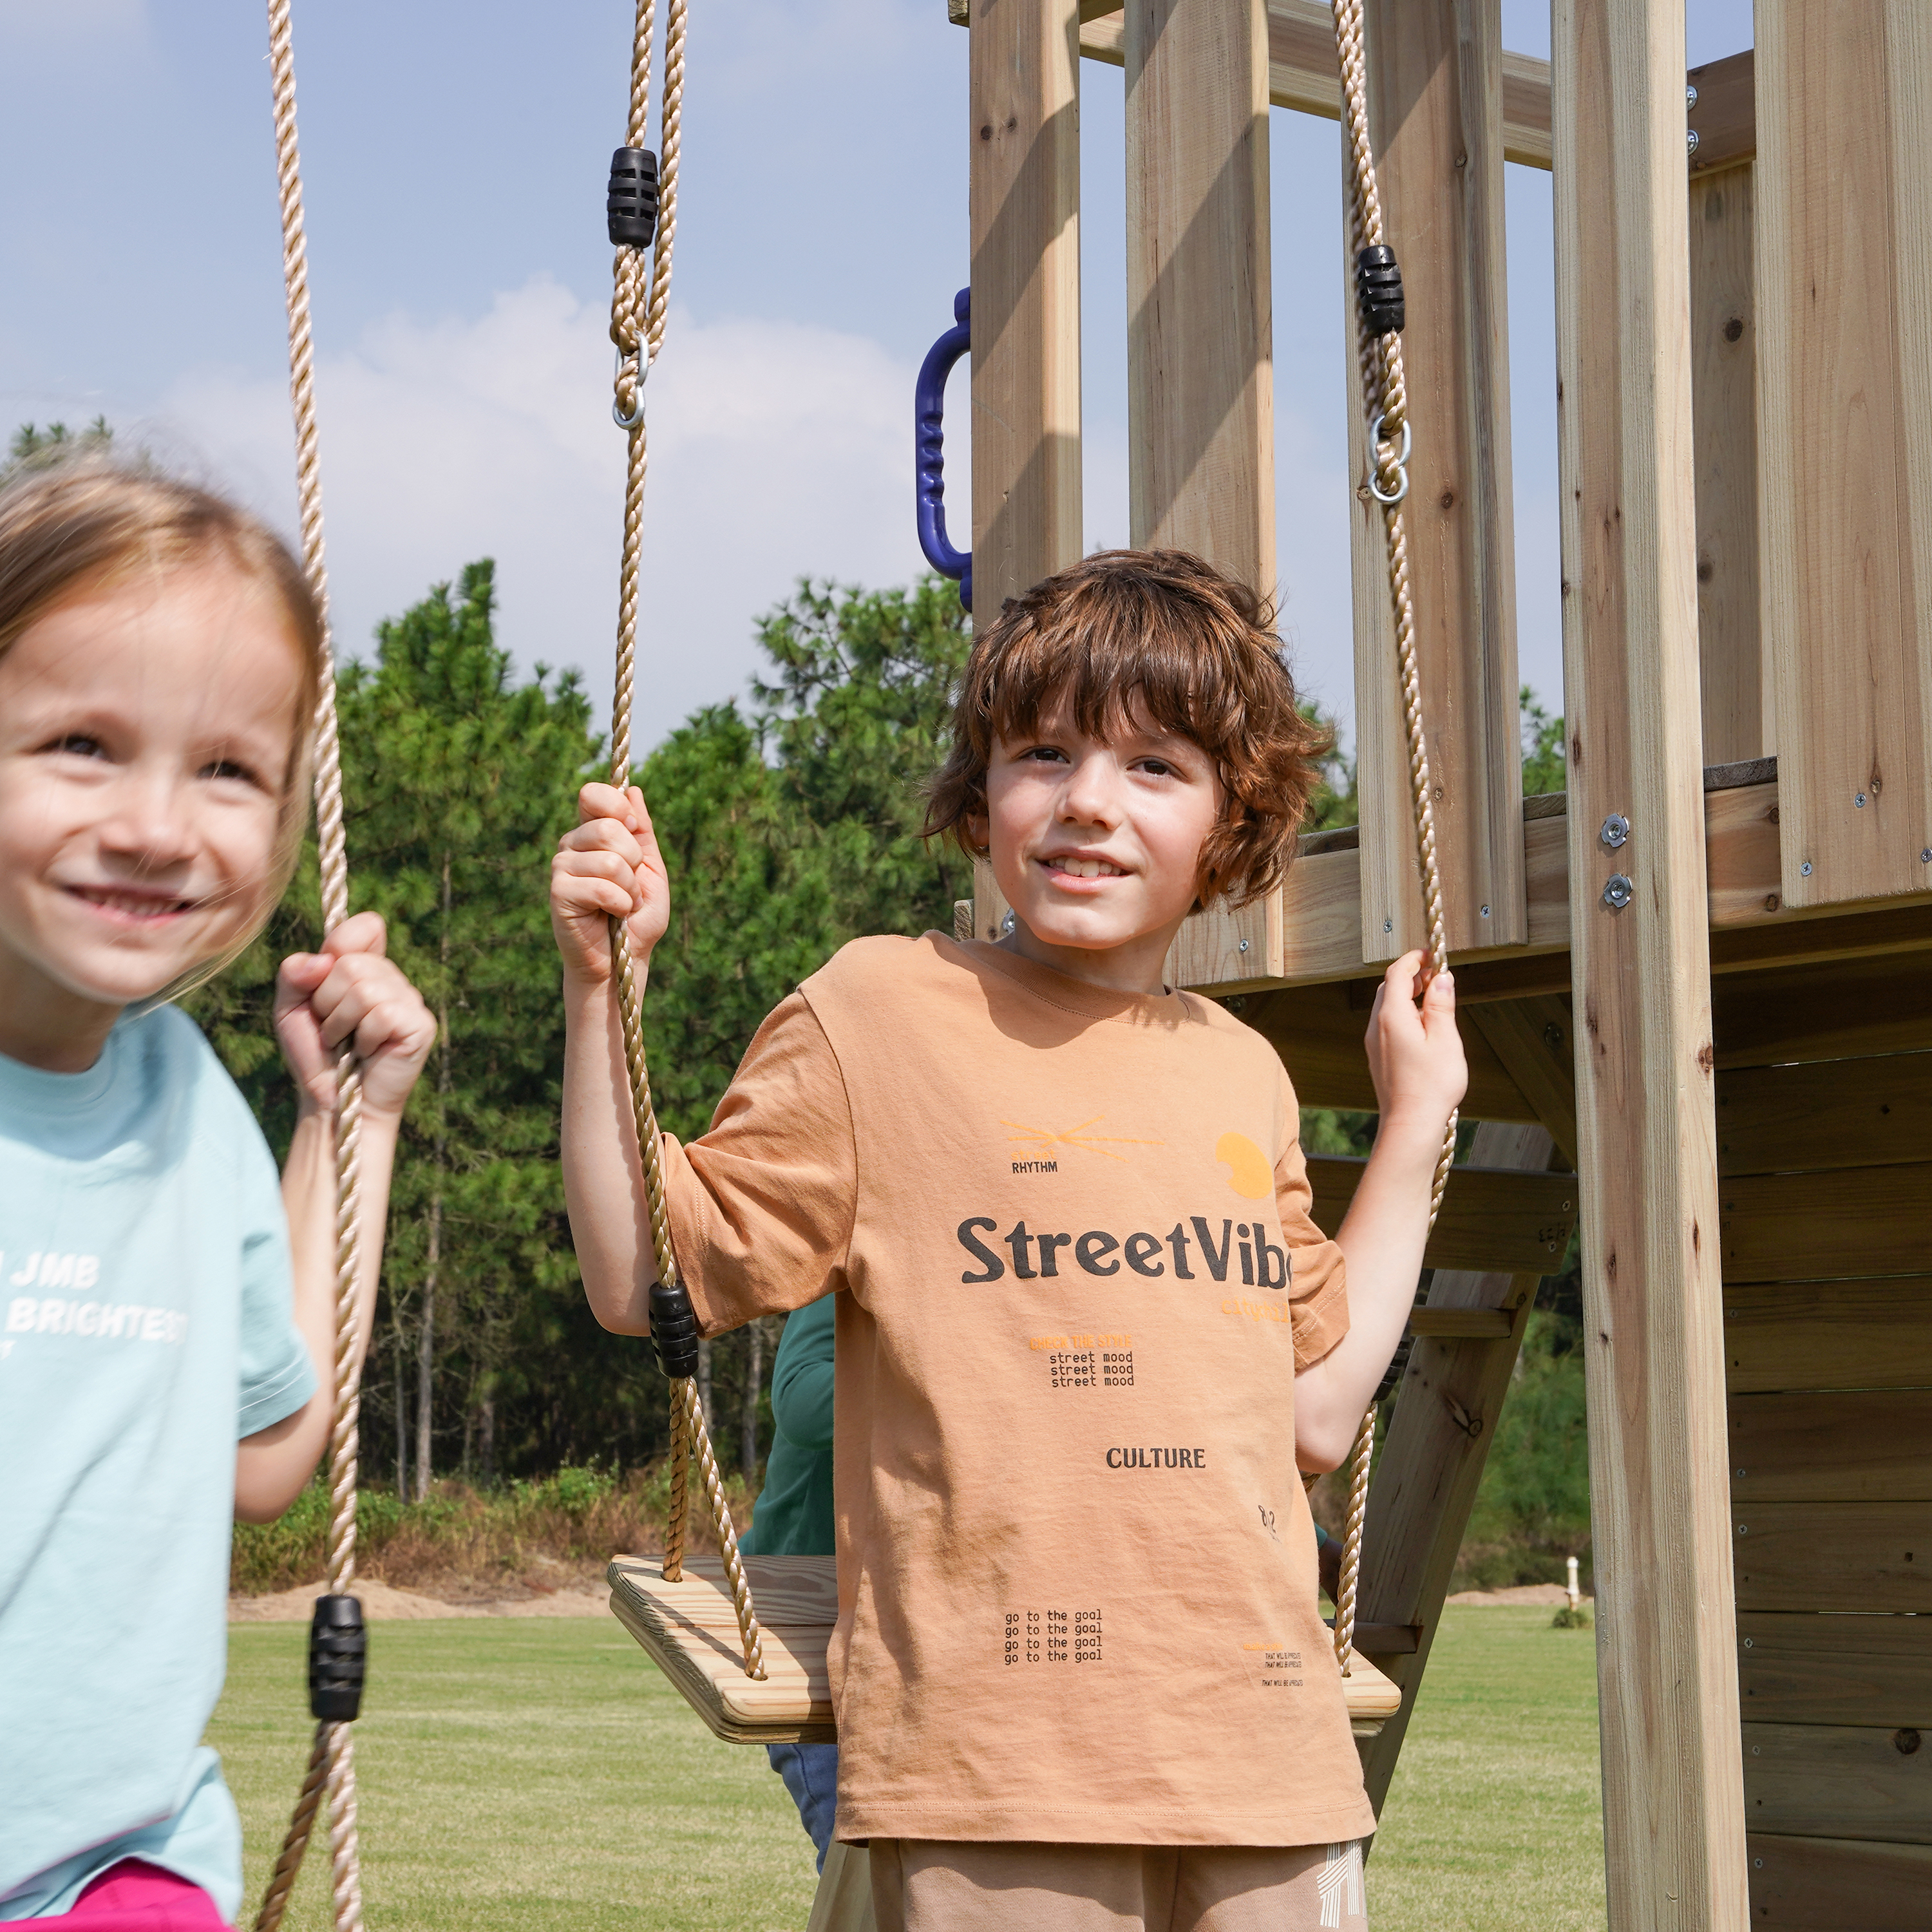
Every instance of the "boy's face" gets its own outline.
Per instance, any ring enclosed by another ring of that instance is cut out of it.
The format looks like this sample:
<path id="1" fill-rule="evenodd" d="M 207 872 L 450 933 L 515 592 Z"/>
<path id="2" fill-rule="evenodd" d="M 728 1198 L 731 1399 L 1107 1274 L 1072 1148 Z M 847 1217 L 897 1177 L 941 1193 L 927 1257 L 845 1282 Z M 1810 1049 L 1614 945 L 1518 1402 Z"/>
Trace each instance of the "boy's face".
<path id="1" fill-rule="evenodd" d="M 1090 956 L 1124 947 L 1152 956 L 1153 987 L 1158 988 L 1160 960 L 1196 898 L 1201 847 L 1224 811 L 1225 791 L 1212 759 L 1192 741 L 1157 730 L 1142 716 L 1130 717 L 1111 739 L 1090 738 L 1077 728 L 1068 706 L 1045 716 L 1034 736 L 997 742 L 987 774 L 988 838 L 994 874 L 1024 931 L 1046 948 Z"/>

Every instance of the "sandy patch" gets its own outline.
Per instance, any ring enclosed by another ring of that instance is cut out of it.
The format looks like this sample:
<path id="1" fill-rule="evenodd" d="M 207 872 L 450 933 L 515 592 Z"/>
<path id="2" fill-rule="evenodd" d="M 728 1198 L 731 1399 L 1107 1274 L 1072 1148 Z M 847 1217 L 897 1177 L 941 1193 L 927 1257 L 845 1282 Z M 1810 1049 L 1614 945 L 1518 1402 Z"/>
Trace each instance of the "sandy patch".
<path id="1" fill-rule="evenodd" d="M 1481 1606 L 1534 1605 L 1558 1605 L 1568 1603 L 1568 1592 L 1564 1586 L 1554 1584 L 1514 1586 L 1490 1591 L 1467 1591 L 1450 1594 L 1445 1600 L 1448 1604 Z M 1593 1600 L 1586 1594 L 1581 1600 L 1587 1605 Z"/>
<path id="2" fill-rule="evenodd" d="M 560 1589 L 512 1600 L 455 1603 L 369 1580 L 358 1580 L 354 1591 L 362 1604 L 365 1619 L 370 1622 L 500 1617 L 590 1617 L 608 1613 L 608 1590 Z M 230 1622 L 309 1622 L 320 1586 L 310 1585 L 274 1594 L 230 1598 Z"/>

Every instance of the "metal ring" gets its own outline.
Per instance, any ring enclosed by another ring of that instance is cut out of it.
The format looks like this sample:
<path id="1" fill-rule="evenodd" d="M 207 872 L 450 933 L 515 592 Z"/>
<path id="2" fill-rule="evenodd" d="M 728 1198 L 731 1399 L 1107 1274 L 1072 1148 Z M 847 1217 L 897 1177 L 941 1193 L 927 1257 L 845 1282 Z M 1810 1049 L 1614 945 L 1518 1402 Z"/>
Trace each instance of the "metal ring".
<path id="1" fill-rule="evenodd" d="M 613 398 L 612 418 L 617 426 L 628 432 L 640 426 L 644 419 L 644 390 L 650 364 L 645 357 L 641 343 L 636 351 L 627 353 L 620 346 L 616 352 L 615 380 L 621 381 L 627 363 L 635 356 L 638 364 L 632 406 L 629 414 L 626 414 L 620 399 Z"/>
<path id="2" fill-rule="evenodd" d="M 1408 493 L 1409 481 L 1406 467 L 1412 446 L 1412 428 L 1406 418 L 1402 424 L 1400 447 L 1394 461 L 1401 474 L 1399 488 L 1391 494 L 1383 492 L 1379 487 L 1378 478 L 1372 467 L 1369 484 L 1370 492 L 1376 501 L 1387 506 L 1401 502 Z M 1382 433 L 1386 418 L 1385 413 L 1378 413 L 1370 425 L 1371 453 L 1379 449 L 1384 440 Z"/>

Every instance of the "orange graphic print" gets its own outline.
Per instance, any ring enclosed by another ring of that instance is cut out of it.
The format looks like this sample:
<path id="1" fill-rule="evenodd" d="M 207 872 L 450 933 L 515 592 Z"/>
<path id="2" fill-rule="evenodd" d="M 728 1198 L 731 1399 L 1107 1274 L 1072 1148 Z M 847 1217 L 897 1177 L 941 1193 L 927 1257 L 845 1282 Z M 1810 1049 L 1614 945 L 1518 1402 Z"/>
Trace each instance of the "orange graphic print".
<path id="1" fill-rule="evenodd" d="M 1263 1200 L 1274 1192 L 1273 1166 L 1261 1149 L 1251 1140 L 1238 1132 L 1228 1132 L 1220 1136 L 1215 1148 L 1216 1160 L 1229 1167 L 1228 1181 L 1234 1191 L 1244 1199 Z"/>
<path id="2" fill-rule="evenodd" d="M 1095 1134 L 1088 1131 L 1100 1124 L 1105 1116 L 1096 1116 L 1065 1130 L 1045 1130 L 1004 1119 L 1000 1123 L 1010 1130 L 1009 1142 L 1029 1145 L 1036 1157 L 1049 1155 L 1058 1147 L 1078 1148 L 1124 1162 L 1129 1156 L 1112 1151 L 1119 1146 L 1162 1146 L 1165 1142 Z"/>

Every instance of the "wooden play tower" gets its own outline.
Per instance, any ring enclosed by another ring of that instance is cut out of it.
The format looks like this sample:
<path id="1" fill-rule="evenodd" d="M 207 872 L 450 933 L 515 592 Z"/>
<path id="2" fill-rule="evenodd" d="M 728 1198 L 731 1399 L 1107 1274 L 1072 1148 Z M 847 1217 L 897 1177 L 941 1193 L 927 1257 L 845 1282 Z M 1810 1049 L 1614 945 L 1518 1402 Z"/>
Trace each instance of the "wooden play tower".
<path id="1" fill-rule="evenodd" d="M 1758 0 L 1756 48 L 1685 76 L 1683 0 L 1556 0 L 1550 64 L 1502 51 L 1497 0 L 1367 0 L 1368 96 L 1382 200 L 1408 292 L 1406 346 L 1415 443 L 1409 520 L 1434 800 L 1478 1135 L 1432 1240 L 1430 1282 L 1371 1496 L 1359 1642 L 1406 1689 L 1403 1716 L 1362 1744 L 1372 1796 L 1385 1792 L 1536 1286 L 1582 1222 L 1609 1908 L 1616 1932 L 1769 1926 L 1900 1932 L 1931 1924 L 1932 1502 L 1932 8 L 1920 0 Z M 1268 590 L 1275 587 L 1268 150 L 1270 104 L 1335 118 L 1340 98 L 1330 14 L 1304 0 L 970 0 L 974 602 L 980 617 L 1082 554 L 1078 88 L 1082 56 L 1125 65 L 1132 543 L 1188 548 Z M 1384 563 L 1358 393 L 1351 430 L 1360 829 L 1312 838 L 1281 892 L 1190 922 L 1172 976 L 1227 1001 L 1278 1046 L 1305 1105 L 1373 1108 L 1360 1036 L 1381 964 L 1421 938 Z M 1520 797 L 1503 208 L 1505 163 L 1554 170 L 1568 795 Z M 1350 1162 L 1313 1161 L 1318 1216 L 1335 1226 L 1353 1180 Z M 982 875 L 973 919 L 991 937 L 1005 910 Z M 1349 300 L 1339 207 L 1334 286 Z"/>

